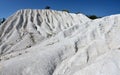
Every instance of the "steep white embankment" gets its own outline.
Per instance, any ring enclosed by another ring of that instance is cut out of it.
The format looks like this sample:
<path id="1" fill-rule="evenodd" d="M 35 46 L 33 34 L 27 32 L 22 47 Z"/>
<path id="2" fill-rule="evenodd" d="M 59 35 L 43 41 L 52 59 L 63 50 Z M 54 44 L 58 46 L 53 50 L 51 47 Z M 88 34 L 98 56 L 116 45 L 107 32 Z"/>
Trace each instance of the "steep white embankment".
<path id="1" fill-rule="evenodd" d="M 119 59 L 120 53 L 120 40 L 119 36 L 120 30 L 120 15 L 115 15 L 109 16 L 91 21 L 88 18 L 81 14 L 76 15 L 74 14 L 70 14 L 65 12 L 61 12 L 50 10 L 23 10 L 19 11 L 5 22 L 0 28 L 0 35 L 1 43 L 0 41 L 1 52 L 0 71 L 0 75 L 119 75 L 120 73 L 120 57 Z"/>
<path id="2" fill-rule="evenodd" d="M 8 53 L 20 50 L 23 50 L 28 48 L 32 46 L 37 43 L 39 43 L 46 39 L 50 38 L 51 36 L 55 36 L 57 34 L 61 31 L 77 24 L 85 23 L 86 22 L 90 20 L 85 16 L 81 14 L 75 15 L 77 14 L 70 14 L 66 12 L 55 11 L 51 10 L 33 10 L 27 9 L 25 10 L 20 10 L 10 17 L 8 19 L 2 26 L 1 24 L 0 31 L 0 54 L 4 54 L 3 55 Z"/>
<path id="3" fill-rule="evenodd" d="M 120 60 L 119 55 L 120 57 L 120 50 L 119 52 L 120 46 L 120 34 L 119 36 L 120 30 L 120 15 L 113 15 L 111 16 L 110 16 L 95 20 L 91 22 L 89 22 L 80 26 L 80 28 L 74 33 L 70 36 L 69 37 L 70 40 L 74 40 L 75 46 L 77 50 L 77 53 L 70 58 L 63 61 L 59 67 L 59 68 L 56 69 L 53 75 L 119 75 L 120 73 L 119 69 L 120 67 Z"/>
<path id="4" fill-rule="evenodd" d="M 0 75 L 22 75 L 20 74 L 27 75 L 33 75 L 38 74 L 49 75 L 53 74 L 53 73 L 56 68 L 62 61 L 75 53 L 74 50 L 74 45 L 69 41 L 64 42 L 65 43 L 58 43 L 61 41 L 57 38 L 54 38 L 54 37 L 68 28 L 70 28 L 74 27 L 74 31 L 77 27 L 75 26 L 76 24 L 80 25 L 89 21 L 91 20 L 87 18 L 87 17 L 81 14 L 70 14 L 66 12 L 57 11 L 49 10 L 30 10 L 26 9 L 28 10 L 20 10 L 12 16 L 11 17 L 7 19 L 5 23 L 1 25 L 0 30 L 0 57 L 1 60 L 0 65 Z M 59 39 L 60 38 L 61 40 L 65 37 L 61 38 L 60 37 L 65 36 L 60 34 L 60 35 Z M 7 67 L 11 67 L 10 69 Z M 73 32 L 72 29 L 71 32 Z M 69 42 L 69 46 L 68 43 L 68 42 Z"/>

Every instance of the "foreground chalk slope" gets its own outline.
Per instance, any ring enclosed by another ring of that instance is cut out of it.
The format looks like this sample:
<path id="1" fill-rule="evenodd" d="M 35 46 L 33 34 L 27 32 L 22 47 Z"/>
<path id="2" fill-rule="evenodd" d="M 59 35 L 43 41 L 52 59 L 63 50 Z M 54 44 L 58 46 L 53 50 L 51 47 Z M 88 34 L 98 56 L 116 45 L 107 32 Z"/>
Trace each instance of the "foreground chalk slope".
<path id="1" fill-rule="evenodd" d="M 16 13 L 8 19 L 5 23 L 0 26 L 0 53 L 1 51 L 0 58 L 1 58 L 0 65 L 0 75 L 119 75 L 120 73 L 120 69 L 119 71 L 120 65 L 120 37 L 119 39 L 120 35 L 119 36 L 120 30 L 120 15 L 115 15 L 109 16 L 99 19 L 93 20 L 93 21 L 89 19 L 85 16 L 81 14 L 72 14 L 65 12 L 49 10 L 31 10 L 25 9 L 27 10 L 21 10 Z"/>

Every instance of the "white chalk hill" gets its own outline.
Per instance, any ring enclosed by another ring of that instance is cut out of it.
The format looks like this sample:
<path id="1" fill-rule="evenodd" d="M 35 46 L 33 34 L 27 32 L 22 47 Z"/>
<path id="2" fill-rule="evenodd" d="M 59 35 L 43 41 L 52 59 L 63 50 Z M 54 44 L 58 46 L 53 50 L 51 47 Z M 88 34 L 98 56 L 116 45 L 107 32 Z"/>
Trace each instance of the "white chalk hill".
<path id="1" fill-rule="evenodd" d="M 120 73 L 120 15 L 115 15 L 104 17 L 100 19 L 92 20 L 88 19 L 85 15 L 81 14 L 77 14 L 69 13 L 63 11 L 45 10 L 36 10 L 26 9 L 24 10 L 20 10 L 10 17 L 1 25 L 0 26 L 0 75 L 119 75 Z"/>

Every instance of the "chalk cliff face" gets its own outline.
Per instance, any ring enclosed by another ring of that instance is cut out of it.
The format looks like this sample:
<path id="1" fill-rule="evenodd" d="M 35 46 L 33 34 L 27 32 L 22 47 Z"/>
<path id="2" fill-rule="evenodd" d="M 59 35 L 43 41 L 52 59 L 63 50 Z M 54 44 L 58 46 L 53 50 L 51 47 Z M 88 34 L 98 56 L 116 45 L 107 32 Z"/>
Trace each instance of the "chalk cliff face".
<path id="1" fill-rule="evenodd" d="M 101 19 L 92 20 L 88 19 L 85 15 L 81 14 L 77 14 L 69 13 L 63 11 L 45 10 L 36 10 L 27 9 L 23 10 L 20 10 L 6 20 L 0 27 L 0 75 L 119 75 L 120 73 L 120 69 L 119 71 L 120 65 L 120 32 L 120 15 L 113 15 L 101 18 Z"/>

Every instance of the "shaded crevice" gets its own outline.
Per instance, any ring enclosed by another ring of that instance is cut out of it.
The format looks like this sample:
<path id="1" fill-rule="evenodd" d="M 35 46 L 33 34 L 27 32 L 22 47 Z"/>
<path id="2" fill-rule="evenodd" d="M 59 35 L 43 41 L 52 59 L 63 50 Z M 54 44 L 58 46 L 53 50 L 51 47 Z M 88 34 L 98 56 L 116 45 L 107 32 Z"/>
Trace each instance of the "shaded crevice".
<path id="1" fill-rule="evenodd" d="M 46 23 L 50 31 L 53 31 L 52 28 L 51 28 L 49 23 Z"/>
<path id="2" fill-rule="evenodd" d="M 4 36 L 8 33 L 9 33 L 11 29 L 12 30 L 14 26 L 17 19 L 13 19 L 15 20 L 12 20 L 11 24 L 7 26 L 9 27 L 6 29 L 5 30 L 3 37 Z"/>
<path id="3" fill-rule="evenodd" d="M 78 43 L 79 42 L 75 42 L 75 52 L 78 52 L 78 45 L 77 47 Z"/>
<path id="4" fill-rule="evenodd" d="M 33 11 L 30 11 L 30 13 L 31 17 L 30 15 L 30 20 L 33 24 L 33 19 L 34 21 L 33 16 Z"/>
<path id="5" fill-rule="evenodd" d="M 34 44 L 35 42 L 34 38 L 33 33 L 29 33 L 30 35 L 30 39 L 31 39 Z"/>
<path id="6" fill-rule="evenodd" d="M 23 29 L 25 29 L 27 25 L 28 21 L 27 13 L 24 12 L 24 18 L 25 16 L 24 21 Z"/>
<path id="7" fill-rule="evenodd" d="M 20 15 L 20 16 L 17 21 L 19 22 L 15 24 L 17 25 L 16 28 L 18 31 L 22 26 L 24 22 L 23 21 L 24 17 L 23 19 L 23 15 Z"/>
<path id="8" fill-rule="evenodd" d="M 87 50 L 86 54 L 87 52 L 87 63 L 89 60 L 89 52 Z"/>
<path id="9" fill-rule="evenodd" d="M 53 65 L 53 67 L 50 71 L 49 69 L 49 75 L 53 75 L 54 72 L 56 68 L 56 65 Z"/>
<path id="10" fill-rule="evenodd" d="M 5 49 L 7 46 L 8 45 L 3 45 L 1 49 L 0 55 L 2 55 L 4 53 Z"/>
<path id="11" fill-rule="evenodd" d="M 37 19 L 37 25 L 41 26 L 42 20 L 39 19 L 42 19 L 38 17 L 40 17 L 40 14 L 36 13 L 38 14 L 35 16 L 37 16 L 36 21 Z"/>

